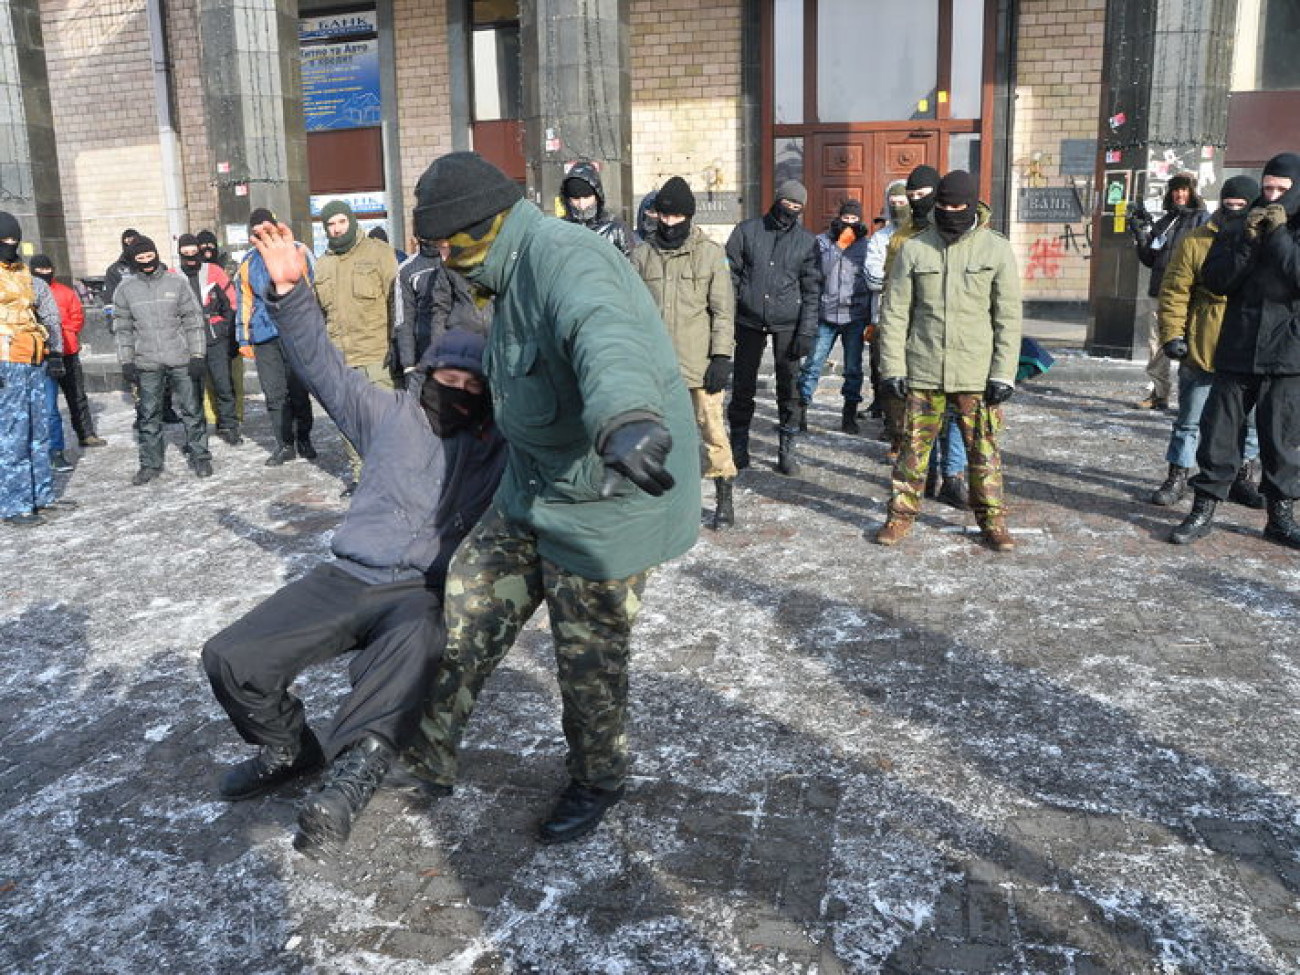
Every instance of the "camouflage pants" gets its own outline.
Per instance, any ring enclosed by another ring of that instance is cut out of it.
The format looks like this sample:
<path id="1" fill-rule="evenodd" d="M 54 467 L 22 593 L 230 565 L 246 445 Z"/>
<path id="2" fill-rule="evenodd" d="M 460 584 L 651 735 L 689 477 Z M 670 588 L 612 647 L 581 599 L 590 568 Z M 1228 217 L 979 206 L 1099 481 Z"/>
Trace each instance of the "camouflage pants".
<path id="1" fill-rule="evenodd" d="M 36 508 L 51 505 L 55 499 L 49 455 L 50 449 L 45 367 L 0 360 L 0 442 L 0 518 L 8 518 L 33 512 Z"/>
<path id="2" fill-rule="evenodd" d="M 403 759 L 415 774 L 443 785 L 452 785 L 457 771 L 456 753 L 462 733 L 486 680 L 508 652 L 520 630 L 544 600 L 548 609 L 563 705 L 562 725 L 569 749 L 567 768 L 571 778 L 586 786 L 609 789 L 622 786 L 629 764 L 626 736 L 629 639 L 648 573 L 607 581 L 589 580 L 566 571 L 539 556 L 535 534 L 507 522 L 492 508 L 457 551 L 449 567 L 445 595 L 447 646 L 429 692 L 418 735 Z"/>
<path id="3" fill-rule="evenodd" d="M 1001 460 L 997 445 L 997 434 L 1003 425 L 1001 408 L 987 406 L 979 393 L 947 393 L 931 390 L 912 390 L 907 397 L 901 450 L 893 471 L 890 513 L 912 517 L 919 512 L 933 445 L 941 427 L 945 411 L 951 406 L 968 455 L 968 471 L 971 507 L 982 526 L 989 519 L 1003 514 L 1005 509 Z"/>

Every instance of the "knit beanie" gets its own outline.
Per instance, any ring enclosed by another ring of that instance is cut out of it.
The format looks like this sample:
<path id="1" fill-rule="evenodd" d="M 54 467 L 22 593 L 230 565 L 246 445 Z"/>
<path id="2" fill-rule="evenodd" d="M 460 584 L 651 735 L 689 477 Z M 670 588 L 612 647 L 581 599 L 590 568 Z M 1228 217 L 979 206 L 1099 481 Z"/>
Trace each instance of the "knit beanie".
<path id="1" fill-rule="evenodd" d="M 806 205 L 807 199 L 807 191 L 803 184 L 797 180 L 791 179 L 784 181 L 778 186 L 775 197 L 778 201 L 785 200 L 797 203 L 801 205 Z"/>
<path id="2" fill-rule="evenodd" d="M 0 239 L 11 238 L 22 241 L 22 231 L 21 226 L 17 219 L 11 213 L 4 211 L 0 211 Z"/>
<path id="3" fill-rule="evenodd" d="M 655 209 L 659 214 L 678 215 L 692 218 L 696 212 L 696 200 L 688 183 L 681 177 L 673 176 L 657 192 L 655 198 Z"/>
<path id="4" fill-rule="evenodd" d="M 863 206 L 861 201 L 854 199 L 844 200 L 839 209 L 838 214 L 841 218 L 847 215 L 857 216 L 860 221 L 863 216 Z"/>
<path id="5" fill-rule="evenodd" d="M 177 248 L 178 252 L 182 249 L 188 246 L 199 247 L 200 241 L 198 237 L 192 234 L 187 233 L 181 235 L 177 240 Z"/>
<path id="6" fill-rule="evenodd" d="M 40 253 L 33 256 L 28 262 L 28 267 L 33 270 L 48 268 L 53 270 L 54 266 L 52 259 L 46 254 Z"/>
<path id="7" fill-rule="evenodd" d="M 218 245 L 218 240 L 214 232 L 210 230 L 202 230 L 196 236 L 196 240 L 200 246 L 210 245 L 214 246 Z"/>
<path id="8" fill-rule="evenodd" d="M 461 329 L 451 329 L 441 335 L 422 358 L 421 362 L 429 372 L 442 368 L 452 368 L 466 370 L 480 377 L 484 377 L 483 357 L 486 344 L 484 336 Z"/>
<path id="9" fill-rule="evenodd" d="M 134 261 L 136 257 L 144 253 L 153 252 L 157 255 L 157 248 L 154 242 L 150 238 L 143 236 L 137 236 L 135 240 L 126 248 L 126 256 L 130 261 Z"/>
<path id="10" fill-rule="evenodd" d="M 499 169 L 474 152 L 463 151 L 450 153 L 436 159 L 420 178 L 415 187 L 417 205 L 413 212 L 413 225 L 417 238 L 429 240 L 444 240 L 509 208 L 524 197 L 522 189 Z"/>
<path id="11" fill-rule="evenodd" d="M 906 191 L 910 192 L 928 187 L 934 189 L 938 187 L 940 180 L 940 175 L 936 169 L 928 165 L 921 165 L 912 170 L 906 181 Z"/>
<path id="12" fill-rule="evenodd" d="M 942 177 L 938 184 L 936 203 L 941 206 L 959 207 L 963 206 L 974 207 L 978 201 L 978 184 L 969 172 L 962 170 L 954 170 Z"/>
<path id="13" fill-rule="evenodd" d="M 252 230 L 264 223 L 274 223 L 275 219 L 274 215 L 269 209 L 263 208 L 257 208 L 250 214 L 248 227 Z"/>
<path id="14" fill-rule="evenodd" d="M 1232 177 L 1223 183 L 1220 195 L 1220 202 L 1229 199 L 1241 199 L 1250 202 L 1256 199 L 1260 193 L 1260 187 L 1258 182 L 1250 176 L 1241 175 Z"/>

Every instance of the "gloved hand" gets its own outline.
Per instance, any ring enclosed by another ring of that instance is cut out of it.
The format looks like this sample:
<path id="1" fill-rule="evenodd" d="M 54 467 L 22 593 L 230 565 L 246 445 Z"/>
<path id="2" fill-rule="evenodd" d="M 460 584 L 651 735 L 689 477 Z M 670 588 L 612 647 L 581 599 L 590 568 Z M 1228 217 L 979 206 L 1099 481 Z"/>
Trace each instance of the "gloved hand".
<path id="1" fill-rule="evenodd" d="M 50 378 L 57 380 L 63 378 L 66 374 L 66 367 L 63 358 L 61 354 L 51 353 L 46 356 L 45 362 L 47 374 Z"/>
<path id="2" fill-rule="evenodd" d="M 139 371 L 134 362 L 128 362 L 121 365 L 122 378 L 128 387 L 133 387 L 138 385 L 139 381 Z"/>
<path id="3" fill-rule="evenodd" d="M 605 438 L 599 452 L 606 467 L 606 475 L 600 491 L 601 498 L 609 498 L 617 488 L 620 476 L 624 477 L 650 495 L 658 497 L 674 486 L 675 480 L 665 467 L 664 463 L 672 446 L 672 438 L 666 427 L 657 419 L 635 419 L 614 427 Z"/>
<path id="4" fill-rule="evenodd" d="M 799 360 L 808 356 L 813 350 L 816 338 L 815 334 L 805 334 L 796 332 L 792 339 L 788 351 L 788 359 L 793 360 Z"/>
<path id="5" fill-rule="evenodd" d="M 997 380 L 990 380 L 986 386 L 984 397 L 986 404 L 990 406 L 998 406 L 1010 399 L 1014 393 L 1014 386 Z"/>
<path id="6" fill-rule="evenodd" d="M 706 392 L 712 394 L 718 393 L 725 389 L 732 376 L 732 361 L 730 357 L 723 355 L 712 355 L 703 378 L 703 387 Z"/>
<path id="7" fill-rule="evenodd" d="M 910 391 L 910 383 L 906 377 L 894 377 L 882 380 L 880 386 L 883 393 L 888 397 L 901 400 L 906 399 Z"/>
<path id="8" fill-rule="evenodd" d="M 1259 207 L 1255 207 L 1250 210 L 1247 215 L 1244 222 L 1244 233 L 1247 238 L 1253 240 L 1257 239 L 1261 234 L 1261 227 L 1267 216 L 1267 208 Z"/>
<path id="9" fill-rule="evenodd" d="M 206 363 L 203 357 L 191 357 L 188 362 L 187 367 L 188 374 L 192 381 L 197 382 L 202 382 L 206 375 Z"/>
<path id="10" fill-rule="evenodd" d="M 1284 206 L 1279 203 L 1272 203 L 1264 209 L 1263 216 L 1258 225 L 1258 232 L 1261 237 L 1267 236 L 1280 227 L 1285 226 L 1288 221 L 1288 216 Z"/>
<path id="11" fill-rule="evenodd" d="M 1172 360 L 1179 361 L 1187 357 L 1190 350 L 1187 341 L 1182 337 L 1178 337 L 1167 342 L 1162 346 L 1162 350 L 1167 357 Z"/>

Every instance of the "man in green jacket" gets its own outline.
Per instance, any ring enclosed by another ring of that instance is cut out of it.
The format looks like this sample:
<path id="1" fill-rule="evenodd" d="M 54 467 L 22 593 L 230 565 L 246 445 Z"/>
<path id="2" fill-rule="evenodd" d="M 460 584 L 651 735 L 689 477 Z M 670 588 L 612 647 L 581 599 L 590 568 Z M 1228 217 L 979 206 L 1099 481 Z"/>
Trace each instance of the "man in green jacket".
<path id="1" fill-rule="evenodd" d="M 706 465 L 704 477 L 715 481 L 716 499 L 711 527 L 717 531 L 734 524 L 733 482 L 737 472 L 723 415 L 724 392 L 731 376 L 734 345 L 734 293 L 725 251 L 691 223 L 696 207 L 693 193 L 684 178 L 673 176 L 655 195 L 655 209 L 659 216 L 656 228 L 631 254 L 632 265 L 645 282 L 667 326 L 695 412 L 696 422 L 705 447 Z"/>
<path id="2" fill-rule="evenodd" d="M 896 545 L 910 530 L 917 515 L 933 443 L 946 409 L 954 409 L 969 459 L 970 502 L 989 545 L 1000 552 L 1015 547 L 1006 526 L 997 433 L 1002 423 L 1000 405 L 1012 396 L 1020 349 L 1021 305 L 1019 274 L 1009 241 L 977 220 L 978 185 L 969 173 L 959 170 L 947 173 L 939 183 L 931 226 L 902 246 L 887 279 L 880 325 L 882 390 L 906 403 L 903 445 L 894 469 L 888 520 L 875 537 L 879 544 Z"/>
<path id="3" fill-rule="evenodd" d="M 457 552 L 448 571 L 446 595 L 447 648 L 431 686 L 419 737 L 404 758 L 430 795 L 447 794 L 456 777 L 456 747 L 481 688 L 537 607 L 545 600 L 554 639 L 571 781 L 538 833 L 544 844 L 575 840 L 597 827 L 607 809 L 622 797 L 629 761 L 626 741 L 628 642 L 650 568 L 691 548 L 699 532 L 699 444 L 690 402 L 670 340 L 649 293 L 623 255 L 580 225 L 545 217 L 502 172 L 472 152 L 456 152 L 436 159 L 417 183 L 414 228 L 419 239 L 448 240 L 447 264 L 496 301 L 485 361 L 496 420 L 510 447 L 506 470 L 491 508 Z"/>

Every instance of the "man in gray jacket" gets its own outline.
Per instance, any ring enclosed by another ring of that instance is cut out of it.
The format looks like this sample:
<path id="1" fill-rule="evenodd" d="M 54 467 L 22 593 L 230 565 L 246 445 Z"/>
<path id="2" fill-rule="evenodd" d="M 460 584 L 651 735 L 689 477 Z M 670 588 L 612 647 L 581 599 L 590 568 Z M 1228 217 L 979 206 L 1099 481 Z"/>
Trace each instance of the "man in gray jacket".
<path id="1" fill-rule="evenodd" d="M 202 310 L 186 278 L 163 267 L 152 239 L 140 236 L 126 248 L 134 271 L 118 285 L 114 298 L 113 332 L 124 379 L 138 390 L 138 429 L 140 468 L 131 482 L 139 487 L 155 479 L 162 471 L 164 458 L 163 419 L 164 397 L 169 387 L 184 426 L 188 461 L 199 478 L 213 474 L 201 398 L 202 383 L 206 372 L 206 342 Z"/>
<path id="2" fill-rule="evenodd" d="M 445 578 L 450 556 L 489 504 L 506 462 L 505 442 L 492 423 L 482 363 L 484 338 L 461 330 L 444 333 L 408 377 L 406 390 L 385 390 L 350 368 L 326 336 L 324 320 L 287 226 L 263 224 L 254 239 L 272 281 L 268 303 L 290 364 L 365 460 L 350 511 L 331 541 L 335 558 L 287 586 L 206 643 L 202 659 L 216 696 L 245 740 L 261 747 L 255 756 L 230 768 L 219 785 L 219 795 L 230 802 L 252 798 L 334 762 L 324 786 L 301 805 L 294 847 L 315 858 L 332 856 L 349 838 L 353 824 L 418 724 L 421 703 L 447 639 L 442 615 Z M 303 704 L 286 689 L 305 667 L 352 651 L 352 690 L 339 706 L 323 747 L 306 723 Z"/>

